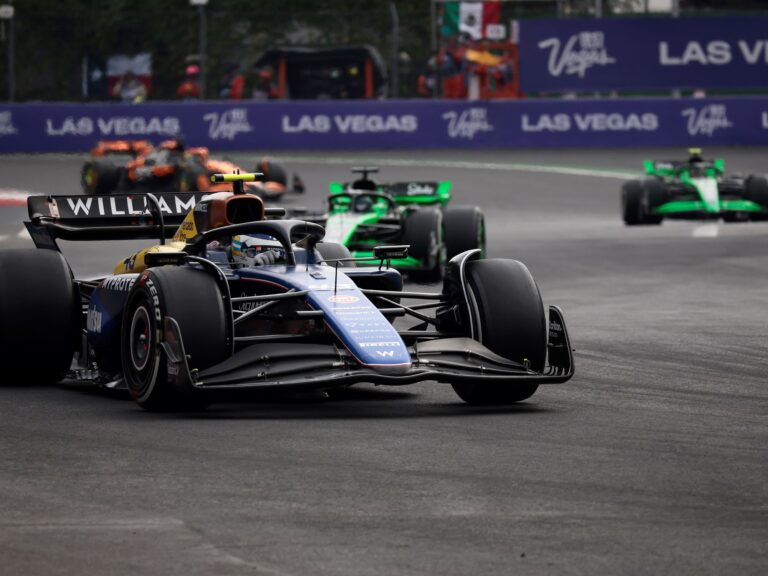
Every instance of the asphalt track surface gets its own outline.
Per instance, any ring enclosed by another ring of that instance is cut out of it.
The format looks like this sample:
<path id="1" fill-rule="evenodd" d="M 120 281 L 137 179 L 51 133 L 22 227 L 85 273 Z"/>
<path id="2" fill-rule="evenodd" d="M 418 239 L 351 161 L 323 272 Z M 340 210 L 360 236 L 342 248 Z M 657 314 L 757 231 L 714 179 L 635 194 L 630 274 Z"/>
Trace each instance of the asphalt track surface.
<path id="1" fill-rule="evenodd" d="M 660 227 L 625 229 L 619 218 L 620 172 L 637 172 L 643 157 L 679 157 L 684 150 L 651 151 L 381 152 L 284 154 L 309 184 L 309 194 L 290 203 L 320 206 L 328 180 L 344 178 L 346 161 L 383 163 L 381 178 L 452 179 L 457 203 L 478 203 L 487 215 L 489 256 L 521 259 L 534 273 L 546 302 L 562 305 L 576 351 L 576 377 L 567 385 L 543 387 L 528 401 L 512 407 L 481 409 L 464 406 L 449 387 L 430 382 L 399 389 L 359 386 L 331 400 L 277 399 L 214 406 L 199 416 L 146 414 L 127 399 L 73 386 L 37 387 L 14 381 L 0 387 L 0 574 L 266 574 L 270 575 L 511 574 L 768 574 L 768 224 L 665 223 Z M 75 193 L 81 156 L 0 156 L 0 187 L 51 193 Z M 65 250 L 78 274 L 107 272 L 130 246 L 69 244 Z M 765 149 L 706 150 L 725 156 L 732 171 L 768 172 Z M 19 236 L 24 209 L 0 207 L 1 247 L 26 247 L 31 241 Z M 524 169 L 524 165 L 595 168 L 591 175 Z M 231 154 L 246 165 L 256 154 Z"/>

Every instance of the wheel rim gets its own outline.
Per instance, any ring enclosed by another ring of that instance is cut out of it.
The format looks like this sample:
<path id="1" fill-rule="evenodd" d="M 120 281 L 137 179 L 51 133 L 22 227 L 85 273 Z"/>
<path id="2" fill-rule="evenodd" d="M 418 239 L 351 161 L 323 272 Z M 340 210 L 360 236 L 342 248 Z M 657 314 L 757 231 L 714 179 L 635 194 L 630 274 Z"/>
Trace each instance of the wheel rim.
<path id="1" fill-rule="evenodd" d="M 129 353 L 132 366 L 139 373 L 145 370 L 148 365 L 151 356 L 152 342 L 152 325 L 148 311 L 145 306 L 140 306 L 136 310 L 132 319 L 129 340 L 130 345 Z"/>

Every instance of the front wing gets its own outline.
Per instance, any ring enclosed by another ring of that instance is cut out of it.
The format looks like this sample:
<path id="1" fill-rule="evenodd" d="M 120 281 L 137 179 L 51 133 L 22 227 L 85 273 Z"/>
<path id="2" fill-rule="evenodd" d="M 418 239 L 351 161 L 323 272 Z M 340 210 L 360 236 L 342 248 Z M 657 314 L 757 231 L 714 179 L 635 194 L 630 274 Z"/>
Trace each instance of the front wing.
<path id="1" fill-rule="evenodd" d="M 333 344 L 293 343 L 259 343 L 245 348 L 218 365 L 198 372 L 190 370 L 177 322 L 168 316 L 164 322 L 164 348 L 170 384 L 180 390 L 214 393 L 282 388 L 307 389 L 324 389 L 347 386 L 363 382 L 386 385 L 403 385 L 430 380 L 446 383 L 486 382 L 490 385 L 511 386 L 518 384 L 547 384 L 564 383 L 573 376 L 574 366 L 570 342 L 561 310 L 551 305 L 547 367 L 540 373 L 527 366 L 501 357 L 473 339 L 455 336 L 418 341 L 409 347 L 412 366 L 406 373 L 388 374 L 360 366 L 346 350 Z"/>

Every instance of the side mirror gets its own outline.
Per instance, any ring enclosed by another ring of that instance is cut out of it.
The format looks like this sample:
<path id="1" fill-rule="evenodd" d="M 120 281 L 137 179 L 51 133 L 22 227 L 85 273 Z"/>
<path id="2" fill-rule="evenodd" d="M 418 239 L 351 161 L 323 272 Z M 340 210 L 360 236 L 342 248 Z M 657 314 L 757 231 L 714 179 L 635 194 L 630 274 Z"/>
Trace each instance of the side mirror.
<path id="1" fill-rule="evenodd" d="M 395 245 L 389 246 L 383 245 L 385 246 L 375 246 L 373 249 L 374 258 L 383 260 L 398 259 L 402 259 L 408 256 L 409 245 Z"/>

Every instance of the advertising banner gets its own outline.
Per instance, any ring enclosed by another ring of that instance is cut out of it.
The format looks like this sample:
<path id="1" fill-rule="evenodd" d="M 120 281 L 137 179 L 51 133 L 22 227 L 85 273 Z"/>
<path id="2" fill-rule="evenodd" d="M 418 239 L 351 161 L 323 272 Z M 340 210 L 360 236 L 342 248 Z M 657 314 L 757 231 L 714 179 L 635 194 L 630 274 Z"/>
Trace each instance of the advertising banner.
<path id="1" fill-rule="evenodd" d="M 520 78 L 523 91 L 529 93 L 594 90 L 651 90 L 737 88 L 766 88 L 768 84 L 768 16 L 718 17 L 528 20 L 520 23 Z"/>
<path id="2" fill-rule="evenodd" d="M 665 146 L 676 145 L 768 145 L 768 97 L 735 97 L 703 99 L 551 99 L 496 102 L 425 101 L 246 102 L 238 103 L 201 102 L 124 104 L 0 104 L 0 152 L 85 152 L 100 140 L 147 139 L 156 143 L 170 137 L 183 137 L 188 146 L 208 146 L 211 150 L 364 149 Z"/>

